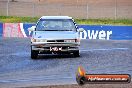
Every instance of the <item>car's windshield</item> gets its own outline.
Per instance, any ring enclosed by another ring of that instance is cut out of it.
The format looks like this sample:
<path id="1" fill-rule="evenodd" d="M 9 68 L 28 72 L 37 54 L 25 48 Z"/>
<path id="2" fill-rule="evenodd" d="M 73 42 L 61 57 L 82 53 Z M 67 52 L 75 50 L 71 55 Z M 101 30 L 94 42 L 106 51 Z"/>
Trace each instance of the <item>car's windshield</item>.
<path id="1" fill-rule="evenodd" d="M 40 19 L 40 20 L 37 25 L 36 27 L 36 31 L 76 31 L 75 25 L 74 24 L 72 20 L 73 19 Z"/>

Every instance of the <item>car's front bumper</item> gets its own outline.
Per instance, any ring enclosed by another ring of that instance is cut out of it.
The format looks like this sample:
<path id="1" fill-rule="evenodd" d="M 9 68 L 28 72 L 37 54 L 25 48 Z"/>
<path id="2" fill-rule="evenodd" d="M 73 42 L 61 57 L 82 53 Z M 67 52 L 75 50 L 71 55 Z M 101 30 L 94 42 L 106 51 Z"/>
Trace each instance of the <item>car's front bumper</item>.
<path id="1" fill-rule="evenodd" d="M 79 45 L 81 44 L 77 43 L 33 43 L 31 44 L 32 50 L 33 50 L 45 52 L 72 52 L 80 50 L 79 49 Z M 53 48 L 56 47 L 59 49 L 61 49 L 56 51 L 50 49 L 53 47 Z"/>
<path id="2" fill-rule="evenodd" d="M 72 43 L 62 42 L 51 42 L 47 43 L 39 42 L 34 42 L 30 44 L 33 46 L 37 46 L 41 45 L 48 46 L 80 46 L 80 43 L 76 42 L 74 43 L 70 42 Z"/>

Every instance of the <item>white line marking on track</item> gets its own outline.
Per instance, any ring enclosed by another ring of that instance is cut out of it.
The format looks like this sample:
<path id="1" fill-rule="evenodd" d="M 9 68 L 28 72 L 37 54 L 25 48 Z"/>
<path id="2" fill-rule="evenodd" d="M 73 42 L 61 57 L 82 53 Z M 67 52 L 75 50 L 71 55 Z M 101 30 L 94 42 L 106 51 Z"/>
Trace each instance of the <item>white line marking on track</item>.
<path id="1" fill-rule="evenodd" d="M 94 49 L 82 50 L 79 51 L 106 51 L 119 50 L 128 50 L 130 48 L 107 48 L 109 49 L 105 48 L 101 48 L 97 49 Z"/>

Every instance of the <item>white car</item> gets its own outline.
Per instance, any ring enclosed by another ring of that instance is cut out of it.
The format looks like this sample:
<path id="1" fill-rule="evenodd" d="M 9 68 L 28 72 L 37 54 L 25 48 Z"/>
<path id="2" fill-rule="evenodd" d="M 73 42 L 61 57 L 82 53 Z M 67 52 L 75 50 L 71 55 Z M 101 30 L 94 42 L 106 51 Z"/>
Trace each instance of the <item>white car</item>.
<path id="1" fill-rule="evenodd" d="M 32 59 L 36 59 L 39 53 L 40 54 L 68 54 L 72 54 L 76 57 L 80 56 L 79 55 L 80 38 L 79 33 L 79 32 L 83 32 L 83 29 L 78 29 L 77 25 L 76 24 L 72 18 L 73 17 L 65 16 L 42 16 L 38 21 L 36 25 L 28 29 L 29 31 L 33 31 L 33 34 L 31 40 L 31 57 Z"/>

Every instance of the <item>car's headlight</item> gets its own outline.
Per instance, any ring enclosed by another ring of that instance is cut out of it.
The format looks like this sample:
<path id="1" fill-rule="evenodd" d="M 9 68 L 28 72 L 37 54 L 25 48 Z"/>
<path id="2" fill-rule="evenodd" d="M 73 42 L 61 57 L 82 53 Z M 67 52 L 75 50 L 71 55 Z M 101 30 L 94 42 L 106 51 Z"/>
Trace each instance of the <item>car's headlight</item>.
<path id="1" fill-rule="evenodd" d="M 35 42 L 47 42 L 47 40 L 45 39 L 33 39 L 30 41 Z"/>
<path id="2" fill-rule="evenodd" d="M 47 40 L 45 39 L 36 39 L 36 42 L 47 42 Z"/>
<path id="3" fill-rule="evenodd" d="M 36 39 L 32 38 L 31 41 L 32 42 L 36 42 Z"/>
<path id="4" fill-rule="evenodd" d="M 70 39 L 68 40 L 64 40 L 64 42 L 75 42 L 75 39 Z"/>
<path id="5" fill-rule="evenodd" d="M 75 42 L 80 42 L 80 41 L 79 37 L 78 39 L 75 39 Z"/>

